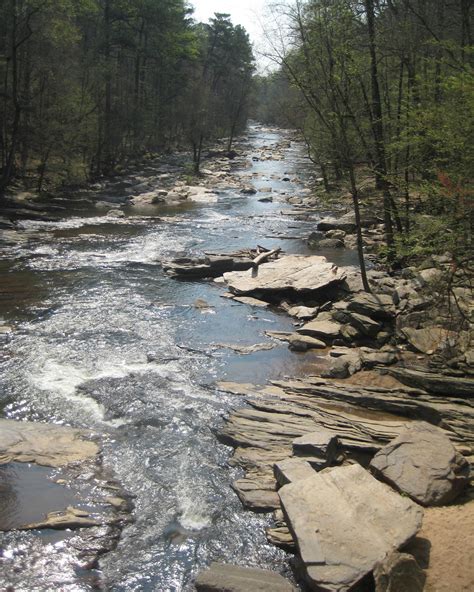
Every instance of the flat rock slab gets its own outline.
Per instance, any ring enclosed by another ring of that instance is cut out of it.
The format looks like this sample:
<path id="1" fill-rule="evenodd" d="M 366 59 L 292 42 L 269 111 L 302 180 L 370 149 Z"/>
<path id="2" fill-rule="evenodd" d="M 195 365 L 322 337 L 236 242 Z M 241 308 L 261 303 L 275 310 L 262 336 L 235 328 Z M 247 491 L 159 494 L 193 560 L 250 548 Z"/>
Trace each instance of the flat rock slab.
<path id="1" fill-rule="evenodd" d="M 317 456 L 330 462 L 337 456 L 338 442 L 338 438 L 334 434 L 334 432 L 321 428 L 320 430 L 308 433 L 292 441 L 293 454 L 300 456 Z"/>
<path id="2" fill-rule="evenodd" d="M 314 470 L 307 461 L 292 457 L 291 457 L 275 464 L 274 469 L 275 477 L 280 486 L 300 481 L 312 476 Z"/>
<path id="3" fill-rule="evenodd" d="M 224 278 L 232 292 L 239 294 L 250 294 L 257 291 L 267 293 L 292 291 L 298 293 L 314 293 L 342 282 L 345 278 L 345 274 L 335 265 L 327 261 L 325 257 L 315 256 L 308 257 L 293 255 L 288 255 L 277 260 L 262 264 L 258 268 L 242 272 L 232 272 L 224 274 Z"/>
<path id="4" fill-rule="evenodd" d="M 339 323 L 329 320 L 316 320 L 307 323 L 301 328 L 297 329 L 297 333 L 315 338 L 320 339 L 327 343 L 331 343 L 340 336 L 341 330 L 341 326 Z"/>
<path id="5" fill-rule="evenodd" d="M 372 570 L 384 557 L 410 540 L 422 525 L 423 509 L 407 498 L 400 495 L 378 481 L 358 464 L 326 470 L 302 481 L 282 487 L 279 493 L 287 523 L 294 537 L 305 568 L 310 589 L 320 592 L 346 592 Z"/>
<path id="6" fill-rule="evenodd" d="M 212 563 L 210 569 L 198 574 L 195 583 L 196 590 L 199 592 L 295 592 L 294 587 L 290 583 L 277 573 L 267 570 L 252 568 L 245 568 L 227 564 Z"/>
<path id="7" fill-rule="evenodd" d="M 29 422 L 22 422 L 0 419 L 0 463 L 15 461 L 22 462 L 30 462 L 45 466 L 58 467 L 77 461 L 81 461 L 96 456 L 100 450 L 97 444 L 85 438 L 91 437 L 88 431 L 61 426 Z"/>
<path id="8" fill-rule="evenodd" d="M 466 459 L 457 452 L 446 435 L 441 429 L 423 422 L 417 422 L 412 425 L 376 454 L 369 466 L 377 476 L 408 495 L 417 502 L 425 506 L 443 505 L 450 502 L 462 492 L 469 482 L 469 465 Z"/>

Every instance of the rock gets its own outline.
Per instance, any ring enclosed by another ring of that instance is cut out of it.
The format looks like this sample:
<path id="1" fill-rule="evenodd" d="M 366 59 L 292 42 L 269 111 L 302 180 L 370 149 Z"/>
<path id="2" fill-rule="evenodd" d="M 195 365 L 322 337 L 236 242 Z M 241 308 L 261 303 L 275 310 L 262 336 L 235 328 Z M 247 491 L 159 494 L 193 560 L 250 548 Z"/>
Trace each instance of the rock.
<path id="1" fill-rule="evenodd" d="M 41 521 L 24 525 L 18 528 L 18 530 L 61 529 L 73 529 L 97 526 L 102 522 L 89 516 L 88 512 L 83 511 L 69 506 L 65 511 L 57 511 L 48 513 L 45 519 Z"/>
<path id="2" fill-rule="evenodd" d="M 420 422 L 414 424 L 378 452 L 371 462 L 370 466 L 374 474 L 424 506 L 434 506 L 447 504 L 458 496 L 469 483 L 469 464 L 455 449 L 443 431 L 426 423 Z"/>
<path id="3" fill-rule="evenodd" d="M 307 320 L 316 317 L 319 311 L 318 307 L 295 306 L 288 309 L 287 313 L 291 316 L 301 320 Z"/>
<path id="4" fill-rule="evenodd" d="M 345 280 L 345 273 L 327 261 L 324 257 L 313 256 L 309 257 L 294 255 L 288 255 L 277 260 L 261 264 L 258 268 L 242 272 L 225 273 L 224 277 L 231 291 L 237 294 L 250 294 L 257 291 L 264 293 L 286 292 L 298 294 L 302 293 L 313 294 L 335 286 Z"/>
<path id="5" fill-rule="evenodd" d="M 259 202 L 264 203 L 269 203 L 273 202 L 273 197 L 271 196 L 266 196 L 268 197 L 263 197 L 258 199 Z"/>
<path id="6" fill-rule="evenodd" d="M 362 362 L 360 354 L 358 352 L 354 352 L 333 359 L 329 368 L 321 372 L 321 377 L 334 378 L 347 378 L 362 369 Z"/>
<path id="7" fill-rule="evenodd" d="M 272 479 L 271 483 L 268 476 L 263 478 L 257 473 L 255 474 L 250 474 L 243 478 L 237 480 L 232 483 L 232 487 L 245 507 L 256 512 L 261 512 L 265 513 L 280 508 L 280 502 L 279 497 L 276 491 L 276 484 Z"/>
<path id="8" fill-rule="evenodd" d="M 306 571 L 306 579 L 311 589 L 320 592 L 347 592 L 389 554 L 408 542 L 418 531 L 422 523 L 423 510 L 412 501 L 399 495 L 373 477 L 358 464 L 324 470 L 305 480 L 286 485 L 278 491 L 290 531 L 294 537 Z"/>
<path id="9" fill-rule="evenodd" d="M 376 565 L 374 572 L 375 588 L 376 592 L 423 592 L 426 579 L 426 575 L 412 555 L 404 553 L 393 552 L 380 563 Z"/>
<path id="10" fill-rule="evenodd" d="M 189 186 L 184 189 L 188 192 L 187 199 L 194 202 L 205 203 L 215 203 L 219 200 L 217 194 L 211 191 L 205 187 L 199 186 Z"/>
<path id="11" fill-rule="evenodd" d="M 326 249 L 337 249 L 344 248 L 344 243 L 342 240 L 334 238 L 326 238 L 320 240 L 316 243 L 312 243 L 311 245 L 313 248 Z"/>
<path id="12" fill-rule="evenodd" d="M 370 294 L 363 292 L 355 294 L 348 303 L 347 310 L 375 319 L 381 319 L 394 318 L 396 311 L 392 299 L 389 295 L 383 294 Z"/>
<path id="13" fill-rule="evenodd" d="M 30 422 L 19 422 L 11 420 L 0 419 L 0 463 L 4 464 L 11 461 L 26 462 L 32 462 L 44 466 L 59 467 L 72 462 L 84 460 L 96 456 L 100 449 L 96 443 L 86 439 L 91 436 L 89 431 L 60 426 Z"/>
<path id="14" fill-rule="evenodd" d="M 398 360 L 398 356 L 396 352 L 385 352 L 374 350 L 368 350 L 364 347 L 361 351 L 361 356 L 362 364 L 364 368 L 370 369 L 378 365 L 392 365 Z"/>
<path id="15" fill-rule="evenodd" d="M 252 259 L 243 257 L 219 256 L 208 256 L 204 257 L 183 257 L 161 262 L 165 272 L 174 277 L 211 278 L 209 277 L 217 278 L 227 271 L 246 270 L 253 267 L 253 263 Z"/>
<path id="16" fill-rule="evenodd" d="M 326 320 L 316 320 L 308 322 L 301 328 L 297 329 L 297 333 L 323 340 L 326 343 L 331 343 L 341 335 L 341 325 L 337 322 Z"/>
<path id="17" fill-rule="evenodd" d="M 240 354 L 247 355 L 257 352 L 262 351 L 267 351 L 275 348 L 275 343 L 261 343 L 248 346 L 244 345 L 236 344 L 225 344 L 219 343 L 214 346 L 223 349 L 230 349 Z"/>
<path id="18" fill-rule="evenodd" d="M 276 527 L 270 527 L 265 529 L 267 540 L 269 543 L 281 548 L 288 552 L 295 552 L 295 544 L 292 536 L 287 526 L 278 526 Z"/>
<path id="19" fill-rule="evenodd" d="M 263 308 L 267 308 L 269 307 L 269 303 L 259 299 L 251 297 L 244 297 L 246 296 L 241 297 L 233 295 L 232 294 L 232 299 L 239 303 L 246 304 L 251 306 Z"/>
<path id="20" fill-rule="evenodd" d="M 240 193 L 244 195 L 253 195 L 257 193 L 257 191 L 255 188 L 251 187 L 246 187 L 242 189 L 241 189 Z"/>
<path id="21" fill-rule="evenodd" d="M 309 463 L 300 459 L 291 457 L 274 464 L 274 471 L 275 477 L 279 485 L 281 486 L 311 477 L 314 472 L 314 470 Z"/>
<path id="22" fill-rule="evenodd" d="M 392 368 L 388 372 L 399 381 L 406 385 L 421 389 L 428 392 L 449 397 L 463 397 L 472 398 L 474 395 L 474 378 L 442 375 L 427 371 L 425 369 L 409 368 Z"/>
<path id="23" fill-rule="evenodd" d="M 327 347 L 323 341 L 307 335 L 302 335 L 297 333 L 289 334 L 288 340 L 290 349 L 297 351 L 306 351 L 309 349 L 323 349 Z"/>
<path id="24" fill-rule="evenodd" d="M 349 324 L 355 328 L 359 333 L 368 337 L 375 337 L 382 327 L 381 323 L 371 318 L 358 313 L 338 310 L 333 313 L 333 318 L 341 323 Z"/>
<path id="25" fill-rule="evenodd" d="M 292 445 L 294 456 L 313 456 L 323 459 L 329 463 L 333 461 L 336 458 L 338 450 L 338 439 L 334 432 L 320 428 L 318 431 L 308 433 L 298 438 L 294 439 Z"/>
<path id="26" fill-rule="evenodd" d="M 418 329 L 407 327 L 401 329 L 402 334 L 406 337 L 407 340 L 416 350 L 426 354 L 431 354 L 442 347 L 450 337 L 455 337 L 454 333 L 447 330 L 440 326 L 430 326 Z"/>
<path id="27" fill-rule="evenodd" d="M 245 568 L 227 564 L 212 563 L 209 569 L 199 573 L 195 581 L 195 585 L 197 592 L 294 592 L 294 588 L 290 583 L 277 573 L 267 570 L 252 568 Z"/>
<path id="28" fill-rule="evenodd" d="M 431 284 L 439 284 L 439 282 L 446 281 L 446 272 L 440 269 L 436 268 L 430 268 L 421 270 L 418 274 L 421 278 L 424 284 L 430 285 Z"/>
<path id="29" fill-rule="evenodd" d="M 345 232 L 350 233 L 355 232 L 356 228 L 357 228 L 354 215 L 351 212 L 339 218 L 335 218 L 329 217 L 324 219 L 319 222 L 317 226 L 317 230 L 323 231 L 336 230 L 341 230 Z"/>
<path id="30" fill-rule="evenodd" d="M 326 232 L 325 236 L 329 239 L 338 239 L 342 241 L 343 241 L 347 233 L 342 230 L 333 229 L 335 230 L 330 230 Z"/>

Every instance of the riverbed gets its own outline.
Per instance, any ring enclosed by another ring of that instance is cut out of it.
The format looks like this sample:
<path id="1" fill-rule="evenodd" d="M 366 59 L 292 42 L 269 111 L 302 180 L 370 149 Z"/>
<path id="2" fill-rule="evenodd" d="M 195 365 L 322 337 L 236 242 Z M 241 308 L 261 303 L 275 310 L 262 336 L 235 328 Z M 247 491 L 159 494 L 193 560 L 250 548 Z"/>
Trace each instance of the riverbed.
<path id="1" fill-rule="evenodd" d="M 257 190 L 256 195 L 244 195 L 233 187 L 220 187 L 216 203 L 155 206 L 151 209 L 124 208 L 125 217 L 117 217 L 87 206 L 55 222 L 22 222 L 21 241 L 3 240 L 1 255 L 0 323 L 14 328 L 0 343 L 0 402 L 5 418 L 55 423 L 92 429 L 102 437 L 104 464 L 134 497 L 134 523 L 124 529 L 118 548 L 102 557 L 97 575 L 105 589 L 173 592 L 193 590 L 192 581 L 198 570 L 213 561 L 225 561 L 248 566 L 260 566 L 289 574 L 288 555 L 267 543 L 264 531 L 268 518 L 245 511 L 230 486 L 239 473 L 228 465 L 230 449 L 218 443 L 214 434 L 228 412 L 242 402 L 214 388 L 217 380 L 264 383 L 270 378 L 302 374 L 317 360 L 317 353 L 297 354 L 266 336 L 264 331 L 287 331 L 293 326 L 290 318 L 278 311 L 250 307 L 222 297 L 224 288 L 210 281 L 178 281 L 165 275 L 159 262 L 168 258 L 205 252 L 229 252 L 259 244 L 267 248 L 282 247 L 286 253 L 309 253 L 305 238 L 315 229 L 318 218 L 325 215 L 324 207 L 305 221 L 288 214 L 287 197 L 305 194 L 315 172 L 301 145 L 285 131 L 252 126 L 238 148 L 246 155 L 233 166 L 232 176 Z M 68 551 L 68 534 L 43 533 L 2 533 L 0 538 L 5 558 L 23 557 L 21 578 L 7 568 L 0 577 L 1 588 L 15 584 L 15 590 L 92 590 L 98 583 L 87 571 L 77 568 L 75 555 Z M 93 198 L 103 200 L 144 179 L 152 182 L 161 163 L 150 164 L 146 171 L 129 176 L 124 182 L 100 186 Z M 275 348 L 245 355 L 220 346 L 272 343 Z M 323 253 L 338 264 L 355 264 L 355 253 L 346 250 Z M 279 159 L 258 157 L 278 148 Z M 26 502 L 13 492 L 14 504 L 34 504 L 31 498 Z M 271 192 L 273 202 L 258 201 Z"/>

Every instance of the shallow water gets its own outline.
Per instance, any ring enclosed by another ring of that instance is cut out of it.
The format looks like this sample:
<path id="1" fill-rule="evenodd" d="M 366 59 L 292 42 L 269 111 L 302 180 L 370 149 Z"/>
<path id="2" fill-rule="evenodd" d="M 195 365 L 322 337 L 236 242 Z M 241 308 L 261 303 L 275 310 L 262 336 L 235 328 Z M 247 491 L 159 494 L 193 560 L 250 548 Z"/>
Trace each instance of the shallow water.
<path id="1" fill-rule="evenodd" d="M 278 312 L 252 308 L 221 297 L 223 288 L 212 283 L 178 281 L 165 276 L 158 262 L 164 258 L 205 251 L 226 252 L 259 244 L 269 248 L 280 246 L 288 253 L 308 253 L 303 239 L 281 240 L 267 237 L 279 234 L 306 236 L 315 228 L 315 221 L 300 221 L 280 213 L 291 208 L 285 202 L 285 195 L 298 195 L 311 169 L 301 146 L 293 142 L 282 161 L 251 161 L 235 173 L 257 188 L 272 186 L 274 203 L 259 203 L 262 194 L 246 197 L 233 190 L 220 191 L 218 203 L 153 207 L 152 216 L 172 217 L 166 222 L 146 217 L 151 211 L 131 209 L 120 219 L 85 208 L 73 217 L 56 222 L 23 222 L 26 240 L 4 246 L 0 263 L 0 323 L 15 325 L 13 335 L 0 342 L 0 390 L 4 416 L 92 428 L 104 435 L 104 462 L 135 497 L 136 523 L 125 528 L 119 547 L 101 560 L 100 566 L 106 589 L 174 592 L 192 590 L 192 579 L 198 569 L 216 560 L 288 571 L 287 555 L 265 542 L 264 528 L 267 518 L 244 511 L 229 485 L 238 473 L 226 464 L 232 450 L 216 442 L 215 433 L 225 415 L 241 400 L 217 391 L 213 385 L 220 379 L 257 383 L 306 370 L 311 355 L 299 356 L 277 342 L 274 349 L 245 356 L 214 346 L 219 343 L 250 345 L 269 341 L 264 330 L 290 330 L 293 321 Z M 24 581 L 36 581 L 34 590 L 90 590 L 93 584 L 78 573 L 65 543 L 47 563 L 31 560 Z M 248 139 L 252 151 L 276 145 L 286 138 L 283 132 L 252 127 Z M 97 190 L 97 197 L 121 197 L 132 179 Z M 346 251 L 328 253 L 338 264 L 355 264 L 355 254 Z M 49 553 L 47 536 L 30 547 L 31 555 Z M 14 536 L 3 535 L 3 546 L 11 555 L 20 543 Z M 207 301 L 209 309 L 194 307 L 197 298 Z M 155 184 L 152 165 L 144 178 Z M 297 180 L 283 182 L 285 175 Z M 0 578 L 3 588 L 10 583 Z M 28 548 L 27 537 L 20 540 Z"/>

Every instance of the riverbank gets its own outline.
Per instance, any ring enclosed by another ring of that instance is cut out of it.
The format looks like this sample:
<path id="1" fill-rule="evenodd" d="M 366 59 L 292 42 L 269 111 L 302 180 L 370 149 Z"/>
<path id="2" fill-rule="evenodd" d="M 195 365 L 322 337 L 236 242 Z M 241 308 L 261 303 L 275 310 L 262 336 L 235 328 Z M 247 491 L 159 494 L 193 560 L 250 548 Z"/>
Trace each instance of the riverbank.
<path id="1" fill-rule="evenodd" d="M 424 375 L 406 373 L 406 366 L 429 368 L 440 352 L 434 350 L 452 337 L 443 308 L 436 312 L 434 336 L 424 330 L 433 289 L 419 269 L 392 277 L 379 267 L 370 271 L 377 302 L 361 296 L 351 244 L 353 221 L 346 216 L 347 202 L 326 204 L 316 195 L 322 180 L 312 173 L 297 141 L 283 132 L 256 127 L 249 140 L 240 142 L 240 158 L 209 160 L 200 179 L 185 179 L 186 174 L 159 163 L 132 180 L 128 177 L 75 196 L 76 215 L 66 219 L 20 223 L 9 236 L 3 322 L 8 327 L 4 366 L 9 371 L 5 414 L 10 418 L 65 422 L 78 427 L 94 427 L 104 438 L 104 462 L 137 498 L 136 523 L 126 529 L 117 550 L 101 560 L 102 578 L 116 589 L 192 590 L 196 570 L 216 560 L 269 568 L 284 573 L 288 556 L 271 545 L 294 546 L 294 540 L 281 513 L 274 525 L 266 518 L 241 511 L 236 495 L 227 487 L 231 475 L 241 500 L 262 511 L 280 505 L 272 464 L 292 454 L 293 439 L 323 427 L 338 437 L 337 464 L 358 460 L 364 464 L 414 418 L 443 426 L 462 455 L 470 455 L 472 407 L 462 391 L 469 359 L 458 360 L 449 374 L 430 380 L 439 390 L 455 383 L 460 390 L 454 399 L 403 386 L 393 374 L 403 368 L 405 381 L 427 380 Z M 242 276 L 230 275 L 217 282 L 170 278 L 159 272 L 173 259 L 187 257 L 191 266 L 225 252 L 226 266 L 242 248 L 259 280 L 268 267 L 298 255 L 282 275 L 288 279 L 300 258 L 326 256 L 330 285 L 314 284 L 317 269 L 301 278 L 309 283 L 298 294 L 242 287 Z M 216 444 L 214 431 L 228 444 L 238 445 L 232 463 L 248 472 L 243 479 L 238 468 L 227 468 L 228 448 Z M 366 220 L 367 241 L 381 236 L 378 215 Z M 317 224 L 330 215 L 346 227 L 317 230 Z M 254 259 L 279 248 L 272 262 L 255 264 Z M 249 402 L 244 411 L 231 412 L 241 405 L 243 395 Z M 446 262 L 435 261 L 426 278 Z M 223 427 L 221 413 L 230 415 L 230 422 Z M 415 342 L 427 350 L 413 350 Z M 14 356 L 19 368 L 12 373 Z M 265 542 L 265 528 L 272 544 Z"/>

